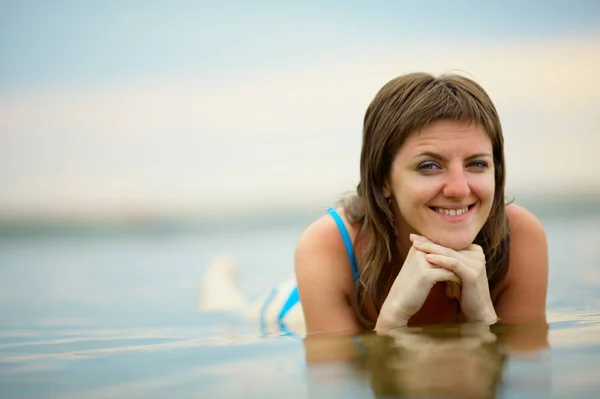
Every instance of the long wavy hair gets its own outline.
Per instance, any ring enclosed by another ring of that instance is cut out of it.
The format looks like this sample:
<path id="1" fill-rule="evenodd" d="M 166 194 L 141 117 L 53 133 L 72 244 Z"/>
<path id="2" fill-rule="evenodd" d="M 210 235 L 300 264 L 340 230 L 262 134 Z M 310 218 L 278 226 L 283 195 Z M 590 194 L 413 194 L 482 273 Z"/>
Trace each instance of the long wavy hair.
<path id="1" fill-rule="evenodd" d="M 352 303 L 359 320 L 368 328 L 373 326 L 374 322 L 366 317 L 364 311 L 366 301 L 372 302 L 378 314 L 387 294 L 386 288 L 395 277 L 404 260 L 400 258 L 396 249 L 392 210 L 383 193 L 384 182 L 389 175 L 393 160 L 408 137 L 428 124 L 438 120 L 454 120 L 475 123 L 483 127 L 492 143 L 495 178 L 495 193 L 490 215 L 474 241 L 483 248 L 486 258 L 486 267 L 490 291 L 505 277 L 508 266 L 509 228 L 505 212 L 505 173 L 504 140 L 501 125 L 497 111 L 489 96 L 479 84 L 466 77 L 454 74 L 448 74 L 437 77 L 424 73 L 412 73 L 397 77 L 384 85 L 375 96 L 365 112 L 360 166 L 360 180 L 355 194 L 342 200 L 342 205 L 350 223 L 361 225 L 355 242 L 367 244 L 356 254 L 361 269 L 360 280 L 355 284 Z"/>

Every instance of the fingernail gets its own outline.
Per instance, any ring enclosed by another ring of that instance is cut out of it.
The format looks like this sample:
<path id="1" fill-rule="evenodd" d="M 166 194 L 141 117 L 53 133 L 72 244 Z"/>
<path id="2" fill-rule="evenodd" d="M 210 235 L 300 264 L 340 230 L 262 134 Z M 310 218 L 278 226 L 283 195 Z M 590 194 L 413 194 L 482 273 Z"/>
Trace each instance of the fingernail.
<path id="1" fill-rule="evenodd" d="M 421 243 L 423 242 L 423 237 L 420 236 L 416 234 L 410 234 L 411 241 Z"/>

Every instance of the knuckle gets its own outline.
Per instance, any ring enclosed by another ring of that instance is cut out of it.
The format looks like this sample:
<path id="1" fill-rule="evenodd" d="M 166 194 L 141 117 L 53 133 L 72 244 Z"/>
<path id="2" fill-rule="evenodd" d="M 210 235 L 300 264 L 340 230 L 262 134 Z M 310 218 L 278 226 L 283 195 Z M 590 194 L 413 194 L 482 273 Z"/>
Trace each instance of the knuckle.
<path id="1" fill-rule="evenodd" d="M 484 252 L 483 248 L 479 245 L 475 244 L 473 244 L 473 248 L 474 252 L 475 252 L 480 255 L 483 256 L 485 255 Z"/>
<path id="2" fill-rule="evenodd" d="M 483 252 L 483 248 L 479 245 L 474 243 L 472 244 L 471 245 L 471 249 L 474 250 L 475 250 Z"/>
<path id="3" fill-rule="evenodd" d="M 414 260 L 410 263 L 412 264 L 412 268 L 418 272 L 423 272 L 421 271 L 425 270 L 428 265 L 428 263 L 425 257 L 425 254 L 419 251 L 415 251 L 414 256 Z"/>
<path id="4" fill-rule="evenodd" d="M 460 262 L 458 259 L 452 258 L 446 258 L 443 264 L 446 268 L 451 269 L 453 270 L 458 268 L 460 266 Z"/>
<path id="5" fill-rule="evenodd" d="M 426 264 L 426 260 L 425 253 L 421 251 L 417 250 L 416 252 L 415 250 L 415 257 L 417 260 L 419 264 Z"/>

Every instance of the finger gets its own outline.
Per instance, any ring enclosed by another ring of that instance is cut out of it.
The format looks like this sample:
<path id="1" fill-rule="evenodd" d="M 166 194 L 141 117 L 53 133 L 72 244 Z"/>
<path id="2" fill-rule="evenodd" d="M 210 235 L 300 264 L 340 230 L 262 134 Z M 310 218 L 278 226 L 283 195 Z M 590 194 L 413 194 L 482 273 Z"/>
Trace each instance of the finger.
<path id="1" fill-rule="evenodd" d="M 461 278 L 464 269 L 464 265 L 459 259 L 452 257 L 442 255 L 434 254 L 426 254 L 425 257 L 427 261 L 434 265 L 441 267 L 445 269 L 453 272 Z"/>
<path id="2" fill-rule="evenodd" d="M 448 282 L 446 282 L 445 285 L 445 289 L 447 297 L 453 299 L 451 298 L 455 298 L 455 294 L 454 283 Z"/>
<path id="3" fill-rule="evenodd" d="M 461 298 L 462 290 L 460 285 L 452 283 L 451 285 L 452 285 L 454 292 L 454 297 L 458 299 L 460 299 Z"/>
<path id="4" fill-rule="evenodd" d="M 465 250 L 469 252 L 472 252 L 484 254 L 483 248 L 480 246 L 476 244 L 470 244 Z"/>
<path id="5" fill-rule="evenodd" d="M 450 282 L 446 282 L 445 287 L 445 289 L 447 297 L 452 298 L 453 298 L 453 291 L 454 291 L 452 286 Z"/>
<path id="6" fill-rule="evenodd" d="M 461 294 L 461 289 L 459 285 L 453 282 L 446 282 L 445 287 L 446 293 L 449 298 L 454 298 L 459 299 Z"/>
<path id="7" fill-rule="evenodd" d="M 419 242 L 423 243 L 424 242 L 432 242 L 427 237 L 412 233 L 412 234 L 409 235 L 410 240 L 412 243 Z"/>
<path id="8" fill-rule="evenodd" d="M 476 259 L 481 260 L 485 262 L 486 257 L 483 248 L 478 245 L 474 244 L 472 244 L 463 251 L 460 251 L 461 254 L 466 257 L 472 259 Z"/>
<path id="9" fill-rule="evenodd" d="M 413 242 L 418 239 L 425 239 L 425 237 L 412 233 L 413 234 L 409 234 L 409 238 L 411 242 Z"/>
<path id="10" fill-rule="evenodd" d="M 460 278 L 454 273 L 448 270 L 440 268 L 430 268 L 426 274 L 430 280 L 430 281 L 435 282 L 452 282 L 457 284 L 461 284 Z"/>
<path id="11" fill-rule="evenodd" d="M 426 237 L 418 234 L 412 233 L 409 235 L 411 242 L 418 241 L 431 241 Z"/>
<path id="12" fill-rule="evenodd" d="M 452 257 L 459 257 L 460 255 L 459 253 L 453 250 L 440 245 L 436 244 L 429 240 L 423 237 L 419 237 L 414 239 L 413 244 L 416 248 L 424 252 L 429 253 L 442 255 Z"/>

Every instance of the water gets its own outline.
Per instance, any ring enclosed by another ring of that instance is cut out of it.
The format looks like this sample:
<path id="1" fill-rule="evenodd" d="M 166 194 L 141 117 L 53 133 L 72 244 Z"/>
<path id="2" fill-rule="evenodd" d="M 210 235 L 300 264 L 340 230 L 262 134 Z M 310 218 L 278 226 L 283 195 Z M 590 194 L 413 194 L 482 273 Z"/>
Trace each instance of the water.
<path id="1" fill-rule="evenodd" d="M 256 326 L 234 314 L 197 312 L 196 306 L 200 279 L 210 258 L 226 252 L 240 260 L 239 284 L 248 297 L 256 296 L 292 275 L 293 247 L 305 223 L 198 231 L 155 230 L 147 232 L 103 232 L 79 236 L 63 233 L 3 237 L 0 243 L 0 398 L 214 398 L 326 398 L 412 397 L 421 392 L 434 396 L 440 392 L 462 398 L 475 397 L 539 398 L 544 397 L 596 397 L 600 381 L 600 213 L 541 216 L 548 233 L 551 266 L 548 299 L 548 329 L 545 325 L 495 326 L 490 330 L 471 325 L 402 330 L 389 335 L 335 336 L 301 338 L 277 335 L 262 336 Z"/>

